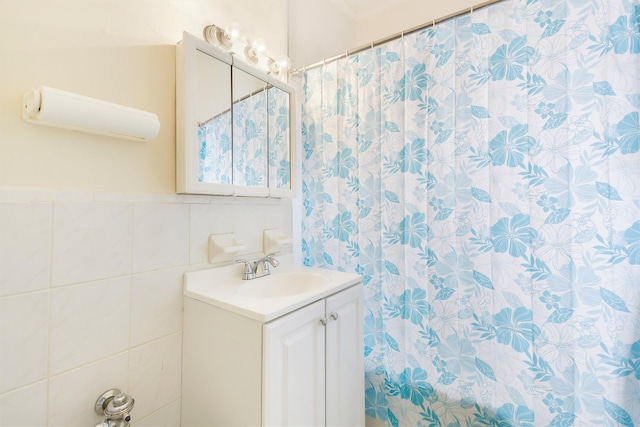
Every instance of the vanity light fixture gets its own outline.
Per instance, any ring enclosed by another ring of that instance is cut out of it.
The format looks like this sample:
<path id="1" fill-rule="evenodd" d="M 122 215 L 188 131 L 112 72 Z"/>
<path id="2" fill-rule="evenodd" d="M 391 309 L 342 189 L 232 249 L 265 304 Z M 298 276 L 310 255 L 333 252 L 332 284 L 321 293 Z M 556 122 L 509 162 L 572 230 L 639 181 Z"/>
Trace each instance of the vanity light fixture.
<path id="1" fill-rule="evenodd" d="M 286 73 L 291 67 L 291 60 L 285 55 L 280 55 L 273 59 L 269 63 L 269 68 L 272 73 L 277 74 Z"/>
<path id="2" fill-rule="evenodd" d="M 226 33 L 232 38 L 244 40 L 243 36 L 242 35 L 242 27 L 237 23 L 230 23 L 225 27 L 224 32 Z"/>
<path id="3" fill-rule="evenodd" d="M 266 43 L 262 38 L 257 38 L 251 41 L 251 45 L 247 44 L 245 48 L 245 57 L 254 63 L 259 62 L 261 55 L 266 55 L 267 49 Z"/>
<path id="4" fill-rule="evenodd" d="M 266 42 L 260 38 L 250 38 L 244 34 L 239 24 L 233 23 L 223 28 L 214 24 L 206 26 L 203 31 L 204 39 L 211 44 L 234 55 L 238 55 L 251 64 L 270 74 L 276 75 L 280 78 L 286 77 L 287 73 L 291 67 L 291 60 L 285 55 L 280 55 L 273 57 L 268 53 Z"/>
<path id="5" fill-rule="evenodd" d="M 234 41 L 235 39 L 244 42 L 242 35 L 242 30 L 239 24 L 235 23 L 231 23 L 224 28 L 219 27 L 215 25 L 210 25 L 204 28 L 203 34 L 206 41 L 221 49 L 228 51 L 233 49 Z"/>

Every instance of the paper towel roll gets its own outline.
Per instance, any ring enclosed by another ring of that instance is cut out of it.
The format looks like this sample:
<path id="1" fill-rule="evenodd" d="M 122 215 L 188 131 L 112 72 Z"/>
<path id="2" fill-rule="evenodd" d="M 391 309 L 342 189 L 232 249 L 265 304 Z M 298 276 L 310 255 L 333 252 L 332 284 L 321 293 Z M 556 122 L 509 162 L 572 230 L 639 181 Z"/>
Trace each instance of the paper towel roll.
<path id="1" fill-rule="evenodd" d="M 158 133 L 160 124 L 156 114 L 52 88 L 43 86 L 38 89 L 24 95 L 23 118 L 28 122 L 112 136 L 122 138 L 143 141 L 155 138 Z"/>

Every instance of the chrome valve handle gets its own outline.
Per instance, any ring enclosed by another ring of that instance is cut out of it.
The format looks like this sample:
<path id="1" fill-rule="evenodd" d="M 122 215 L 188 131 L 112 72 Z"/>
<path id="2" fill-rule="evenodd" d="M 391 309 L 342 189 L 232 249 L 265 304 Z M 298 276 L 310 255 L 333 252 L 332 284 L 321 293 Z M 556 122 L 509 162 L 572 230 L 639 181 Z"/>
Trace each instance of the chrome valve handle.
<path id="1" fill-rule="evenodd" d="M 255 279 L 255 273 L 252 263 L 244 259 L 239 259 L 234 262 L 239 263 L 244 263 L 244 270 L 242 278 L 244 280 L 250 280 Z"/>
<path id="2" fill-rule="evenodd" d="M 96 425 L 96 427 L 129 427 L 129 422 L 131 419 L 130 413 L 134 407 L 135 401 L 132 397 L 124 393 L 117 389 L 110 389 L 103 393 L 97 400 L 94 407 L 95 412 L 99 415 L 104 415 L 106 418 Z"/>

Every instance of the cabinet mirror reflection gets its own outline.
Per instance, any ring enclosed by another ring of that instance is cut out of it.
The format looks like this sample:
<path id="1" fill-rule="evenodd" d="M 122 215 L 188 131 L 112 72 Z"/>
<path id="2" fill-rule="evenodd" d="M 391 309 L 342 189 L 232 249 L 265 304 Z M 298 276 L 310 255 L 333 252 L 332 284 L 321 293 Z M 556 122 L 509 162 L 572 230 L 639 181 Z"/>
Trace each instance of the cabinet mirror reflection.
<path id="1" fill-rule="evenodd" d="M 291 114 L 292 88 L 278 80 L 200 40 L 185 33 L 177 48 L 177 187 L 179 193 L 285 197 L 293 195 L 292 180 Z"/>
<path id="2" fill-rule="evenodd" d="M 233 184 L 251 187 L 267 187 L 267 146 L 268 140 L 267 101 L 267 83 L 260 79 L 237 67 L 233 67 L 232 73 L 233 123 Z"/>
<path id="3" fill-rule="evenodd" d="M 206 183 L 231 184 L 232 180 L 231 101 L 228 90 L 231 85 L 231 66 L 224 62 L 199 50 L 196 53 L 198 74 L 197 81 L 197 106 L 196 111 L 198 122 L 198 181 Z"/>
<path id="4" fill-rule="evenodd" d="M 291 151 L 290 136 L 291 132 L 290 113 L 290 98 L 289 93 L 275 86 L 271 86 L 268 90 L 268 116 L 269 122 L 268 126 L 269 134 L 269 139 L 268 143 L 269 149 L 268 159 L 269 163 L 269 187 L 277 189 L 286 190 L 291 188 Z"/>

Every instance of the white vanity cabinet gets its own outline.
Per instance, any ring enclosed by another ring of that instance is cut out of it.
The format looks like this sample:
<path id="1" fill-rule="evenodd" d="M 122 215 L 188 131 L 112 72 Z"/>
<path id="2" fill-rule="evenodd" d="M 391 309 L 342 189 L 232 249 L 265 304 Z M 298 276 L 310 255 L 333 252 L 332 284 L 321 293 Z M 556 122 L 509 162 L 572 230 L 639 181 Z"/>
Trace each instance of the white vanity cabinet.
<path id="1" fill-rule="evenodd" d="M 183 367 L 182 426 L 364 426 L 363 289 L 361 282 L 265 323 L 185 296 Z"/>

